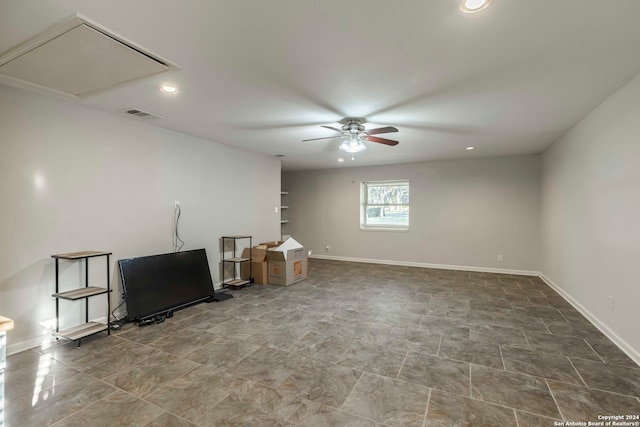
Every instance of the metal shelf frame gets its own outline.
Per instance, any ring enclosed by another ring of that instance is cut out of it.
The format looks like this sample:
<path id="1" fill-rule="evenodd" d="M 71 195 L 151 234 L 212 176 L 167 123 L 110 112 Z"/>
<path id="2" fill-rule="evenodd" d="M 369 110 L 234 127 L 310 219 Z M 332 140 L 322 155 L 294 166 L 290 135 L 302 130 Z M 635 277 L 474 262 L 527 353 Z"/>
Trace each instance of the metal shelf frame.
<path id="1" fill-rule="evenodd" d="M 85 251 L 81 252 L 52 255 L 55 260 L 55 293 L 51 296 L 55 298 L 56 308 L 56 337 L 62 337 L 73 341 L 77 341 L 77 346 L 80 347 L 81 339 L 105 331 L 110 335 L 111 325 L 110 313 L 111 313 L 110 295 L 111 291 L 110 284 L 110 258 L 111 252 L 93 251 Z M 84 260 L 85 272 L 85 280 L 84 287 L 74 289 L 62 292 L 60 291 L 59 260 L 76 261 L 80 261 Z M 60 299 L 71 301 L 85 300 L 85 323 L 61 330 L 60 329 Z M 89 286 L 89 258 L 106 257 L 106 265 L 107 269 L 106 276 L 106 287 Z M 107 304 L 107 323 L 105 324 L 89 320 L 89 301 L 90 297 L 106 294 Z"/>
<path id="2" fill-rule="evenodd" d="M 236 252 L 238 248 L 237 243 L 238 240 L 247 239 L 249 240 L 249 245 L 250 251 L 253 247 L 252 242 L 252 236 L 242 235 L 233 235 L 229 236 L 221 236 L 222 244 L 221 252 L 222 270 L 222 287 L 225 288 L 238 289 L 247 286 L 252 285 L 254 281 L 252 269 L 251 257 L 239 257 Z M 238 267 L 245 262 L 249 262 L 249 280 L 238 279 Z M 225 257 L 226 241 L 233 241 L 232 257 L 228 258 Z M 229 263 L 233 265 L 233 275 L 228 281 L 226 278 L 226 264 L 230 264 Z"/>

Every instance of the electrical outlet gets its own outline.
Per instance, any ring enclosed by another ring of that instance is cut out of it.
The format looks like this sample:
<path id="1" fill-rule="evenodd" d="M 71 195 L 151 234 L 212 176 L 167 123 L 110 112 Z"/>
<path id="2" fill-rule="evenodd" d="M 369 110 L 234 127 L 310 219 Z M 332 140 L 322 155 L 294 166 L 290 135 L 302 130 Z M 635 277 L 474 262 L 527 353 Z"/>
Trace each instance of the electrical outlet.
<path id="1" fill-rule="evenodd" d="M 608 302 L 609 310 L 612 311 L 613 311 L 613 308 L 614 298 L 611 296 L 608 297 Z"/>
<path id="2" fill-rule="evenodd" d="M 275 213 L 278 213 L 278 207 L 276 206 L 274 210 Z"/>
<path id="3" fill-rule="evenodd" d="M 499 262 L 503 262 L 504 260 L 503 255 L 499 254 L 497 257 L 497 261 Z"/>
<path id="4" fill-rule="evenodd" d="M 180 207 L 180 201 L 176 200 L 174 203 L 174 208 L 176 207 Z"/>

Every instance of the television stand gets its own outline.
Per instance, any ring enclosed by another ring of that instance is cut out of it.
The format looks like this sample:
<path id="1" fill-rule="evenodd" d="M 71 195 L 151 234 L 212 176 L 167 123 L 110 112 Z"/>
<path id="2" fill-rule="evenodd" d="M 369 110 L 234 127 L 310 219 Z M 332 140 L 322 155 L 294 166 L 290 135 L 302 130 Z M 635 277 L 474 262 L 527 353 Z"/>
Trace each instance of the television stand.
<path id="1" fill-rule="evenodd" d="M 234 296 L 223 292 L 217 292 L 214 299 L 212 301 L 218 302 L 222 302 L 226 300 L 234 298 L 232 297 Z"/>
<path id="2" fill-rule="evenodd" d="M 163 322 L 168 318 L 172 317 L 173 315 L 172 313 L 170 316 L 168 312 L 167 314 L 163 315 L 156 315 L 152 317 L 150 317 L 140 321 L 138 324 L 139 327 L 143 327 L 152 324 L 158 324 Z"/>

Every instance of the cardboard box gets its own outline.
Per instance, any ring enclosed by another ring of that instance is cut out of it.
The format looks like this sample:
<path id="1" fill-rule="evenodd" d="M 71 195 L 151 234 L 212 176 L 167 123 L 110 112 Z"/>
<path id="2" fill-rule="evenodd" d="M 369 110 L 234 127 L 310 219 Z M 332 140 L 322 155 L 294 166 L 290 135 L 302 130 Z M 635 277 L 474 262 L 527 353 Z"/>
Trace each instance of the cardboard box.
<path id="1" fill-rule="evenodd" d="M 249 247 L 243 250 L 242 257 L 245 258 L 252 257 L 251 266 L 251 274 L 254 280 L 254 284 L 264 285 L 268 283 L 268 271 L 267 252 L 266 248 L 254 247 L 251 251 Z M 241 272 L 241 279 L 245 280 L 249 280 L 250 276 L 250 267 L 248 262 L 242 263 L 240 268 Z"/>
<path id="2" fill-rule="evenodd" d="M 262 247 L 268 249 L 280 246 L 281 245 L 285 242 L 283 241 L 272 241 L 270 242 L 264 242 L 259 244 L 258 246 L 262 248 Z"/>
<path id="3" fill-rule="evenodd" d="M 268 276 L 269 284 L 287 286 L 302 281 L 308 277 L 307 266 L 307 261 L 308 253 L 306 248 L 290 237 L 290 239 L 278 246 L 267 249 L 268 269 Z"/>

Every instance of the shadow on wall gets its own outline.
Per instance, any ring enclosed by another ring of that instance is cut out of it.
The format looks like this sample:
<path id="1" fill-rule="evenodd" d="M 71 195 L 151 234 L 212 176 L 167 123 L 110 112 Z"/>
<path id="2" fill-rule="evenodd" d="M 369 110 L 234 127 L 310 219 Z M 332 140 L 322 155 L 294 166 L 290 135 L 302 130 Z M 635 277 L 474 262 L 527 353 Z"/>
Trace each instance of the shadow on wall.
<path id="1" fill-rule="evenodd" d="M 48 341 L 52 330 L 55 326 L 55 305 L 50 295 L 54 293 L 55 285 L 55 264 L 51 258 L 45 258 L 37 261 L 25 268 L 8 277 L 4 278 L 0 281 L 0 314 L 14 320 L 14 328 L 7 336 L 8 344 L 23 341 L 41 336 Z"/>

